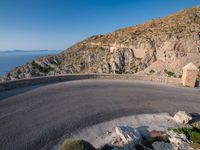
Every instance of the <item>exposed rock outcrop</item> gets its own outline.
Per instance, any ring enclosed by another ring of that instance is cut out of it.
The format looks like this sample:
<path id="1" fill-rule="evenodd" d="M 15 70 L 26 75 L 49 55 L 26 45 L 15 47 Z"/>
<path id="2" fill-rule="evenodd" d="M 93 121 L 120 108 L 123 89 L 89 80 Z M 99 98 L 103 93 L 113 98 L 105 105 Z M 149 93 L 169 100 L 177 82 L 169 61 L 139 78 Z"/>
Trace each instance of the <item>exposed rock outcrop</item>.
<path id="1" fill-rule="evenodd" d="M 184 10 L 169 16 L 160 19 L 152 20 L 143 24 L 118 30 L 109 34 L 93 36 L 65 50 L 61 54 L 39 58 L 20 67 L 15 68 L 4 76 L 2 80 L 10 80 L 28 78 L 36 76 L 54 75 L 74 73 L 118 73 L 123 74 L 127 73 L 132 74 L 136 73 L 141 74 L 153 74 L 167 76 L 173 73 L 173 77 L 181 77 L 182 73 L 182 67 L 192 61 L 196 66 L 200 66 L 200 7 L 195 7 L 193 8 Z"/>
<path id="2" fill-rule="evenodd" d="M 178 134 L 172 130 L 168 131 L 167 133 L 169 136 L 169 140 L 173 147 L 173 150 L 195 150 L 190 146 L 190 142 L 184 134 Z"/>

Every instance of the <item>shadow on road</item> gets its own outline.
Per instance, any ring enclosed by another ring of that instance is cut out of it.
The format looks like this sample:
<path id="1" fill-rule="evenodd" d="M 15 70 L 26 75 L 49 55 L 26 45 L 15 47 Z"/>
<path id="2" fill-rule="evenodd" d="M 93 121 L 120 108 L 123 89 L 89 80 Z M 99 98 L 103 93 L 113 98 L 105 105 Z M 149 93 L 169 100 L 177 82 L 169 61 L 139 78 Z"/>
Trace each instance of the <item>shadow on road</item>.
<path id="1" fill-rule="evenodd" d="M 190 113 L 190 114 L 192 117 L 192 122 L 189 123 L 194 123 L 192 124 L 200 122 L 200 114 L 198 113 Z"/>
<path id="2" fill-rule="evenodd" d="M 24 93 L 28 92 L 29 91 L 33 90 L 42 86 L 44 86 L 48 84 L 43 84 L 41 85 L 37 85 L 25 87 L 22 87 L 14 89 L 3 91 L 0 92 L 0 101 L 1 101 L 9 97 L 18 95 Z"/>
<path id="3" fill-rule="evenodd" d="M 200 85 L 200 81 L 197 80 L 195 84 L 195 87 L 199 87 Z"/>

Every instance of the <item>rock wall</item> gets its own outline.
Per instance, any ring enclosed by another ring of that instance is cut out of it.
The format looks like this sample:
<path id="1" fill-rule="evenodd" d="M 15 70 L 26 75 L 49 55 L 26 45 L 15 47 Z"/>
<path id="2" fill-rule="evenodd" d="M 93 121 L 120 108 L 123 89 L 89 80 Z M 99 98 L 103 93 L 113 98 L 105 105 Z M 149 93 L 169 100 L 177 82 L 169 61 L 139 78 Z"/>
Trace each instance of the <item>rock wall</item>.
<path id="1" fill-rule="evenodd" d="M 1 82 L 0 85 L 0 91 L 8 90 L 10 89 L 24 87 L 34 85 L 36 85 L 48 83 L 52 83 L 66 81 L 78 80 L 89 79 L 109 79 L 120 80 L 118 79 L 125 80 L 138 80 L 149 81 L 165 83 L 180 85 L 181 83 L 181 79 L 175 78 L 168 78 L 159 76 L 159 77 L 152 76 L 148 76 L 130 75 L 120 75 L 114 74 L 116 75 L 106 74 L 81 74 L 77 75 L 67 75 L 55 76 L 41 77 L 37 77 L 29 79 L 24 79 L 11 81 Z"/>

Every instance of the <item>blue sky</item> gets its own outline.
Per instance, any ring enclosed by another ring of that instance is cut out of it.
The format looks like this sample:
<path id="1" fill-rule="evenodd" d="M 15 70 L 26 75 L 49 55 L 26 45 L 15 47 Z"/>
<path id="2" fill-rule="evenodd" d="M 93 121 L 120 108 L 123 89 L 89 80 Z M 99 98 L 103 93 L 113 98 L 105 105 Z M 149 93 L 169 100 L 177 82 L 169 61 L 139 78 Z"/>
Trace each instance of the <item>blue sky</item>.
<path id="1" fill-rule="evenodd" d="M 142 23 L 151 19 L 165 16 L 180 10 L 191 7 L 200 5 L 200 0 L 0 0 L 0 50 L 8 50 L 17 49 L 30 50 L 53 49 L 64 49 L 77 42 L 89 36 L 96 34 L 104 34 L 123 27 L 131 26 Z"/>

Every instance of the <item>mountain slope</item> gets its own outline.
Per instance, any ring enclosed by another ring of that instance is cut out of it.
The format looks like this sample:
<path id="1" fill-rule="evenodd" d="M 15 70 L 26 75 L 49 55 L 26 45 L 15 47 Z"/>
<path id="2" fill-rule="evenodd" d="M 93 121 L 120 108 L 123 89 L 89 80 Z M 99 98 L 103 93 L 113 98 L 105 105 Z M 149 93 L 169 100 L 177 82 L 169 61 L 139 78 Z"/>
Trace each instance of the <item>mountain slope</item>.
<path id="1" fill-rule="evenodd" d="M 192 61 L 195 65 L 200 66 L 200 6 L 181 11 L 169 16 L 147 22 L 143 24 L 132 27 L 124 28 L 105 35 L 99 35 L 93 36 L 81 42 L 76 44 L 57 55 L 44 57 L 39 58 L 20 67 L 14 69 L 8 73 L 3 78 L 3 80 L 10 80 L 34 77 L 35 76 L 53 75 L 75 73 L 121 73 L 153 74 L 167 76 L 170 72 L 175 77 L 180 77 L 182 73 L 182 67 Z"/>

